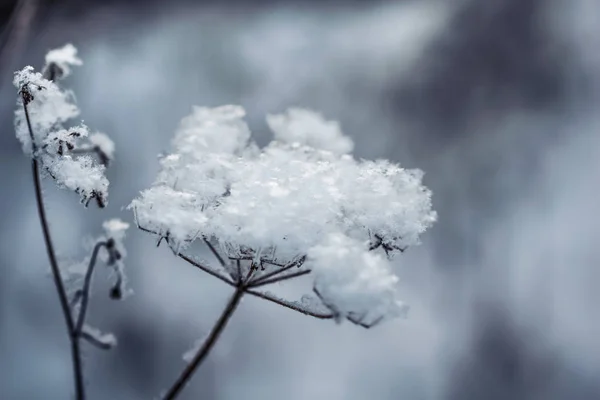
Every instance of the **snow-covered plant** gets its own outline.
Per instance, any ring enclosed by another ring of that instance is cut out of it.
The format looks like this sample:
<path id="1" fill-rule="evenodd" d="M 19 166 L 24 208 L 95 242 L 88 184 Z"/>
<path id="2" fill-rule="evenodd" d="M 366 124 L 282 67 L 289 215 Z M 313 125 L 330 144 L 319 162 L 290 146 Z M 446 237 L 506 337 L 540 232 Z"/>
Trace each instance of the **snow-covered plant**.
<path id="1" fill-rule="evenodd" d="M 46 56 L 46 65 L 41 73 L 28 66 L 15 73 L 13 82 L 18 91 L 17 108 L 15 112 L 15 130 L 24 152 L 31 159 L 37 206 L 52 274 L 66 323 L 71 346 L 75 391 L 77 400 L 85 399 L 85 392 L 80 345 L 82 339 L 102 349 L 108 349 L 117 344 L 113 334 L 105 334 L 85 323 L 93 273 L 99 258 L 112 269 L 115 281 L 110 293 L 111 298 L 120 299 L 127 293 L 125 286 L 126 281 L 123 271 L 123 260 L 125 253 L 123 242 L 128 224 L 115 219 L 107 221 L 104 225 L 105 234 L 98 238 L 89 257 L 80 264 L 81 268 L 67 268 L 59 266 L 46 216 L 41 184 L 41 177 L 51 177 L 59 187 L 71 190 L 79 194 L 82 202 L 87 206 L 93 198 L 100 208 L 107 204 L 109 182 L 103 172 L 114 154 L 114 143 L 103 133 L 91 133 L 89 128 L 82 123 L 67 127 L 63 124 L 79 115 L 73 93 L 59 88 L 57 81 L 68 76 L 72 67 L 82 65 L 74 46 L 69 45 L 50 51 Z M 67 282 L 73 283 L 74 287 L 67 287 Z"/>
<path id="2" fill-rule="evenodd" d="M 392 256 L 419 242 L 420 235 L 435 222 L 436 214 L 431 208 L 430 191 L 422 185 L 423 172 L 416 170 L 407 170 L 386 160 L 358 160 L 352 156 L 353 141 L 341 132 L 340 126 L 309 110 L 291 109 L 284 114 L 267 116 L 267 122 L 274 134 L 274 140 L 261 150 L 251 139 L 250 131 L 244 120 L 245 112 L 241 107 L 229 105 L 215 108 L 195 107 L 190 115 L 183 119 L 172 143 L 173 151 L 160 160 L 161 169 L 154 183 L 130 204 L 138 227 L 157 236 L 168 245 L 177 256 L 235 288 L 235 292 L 218 322 L 176 382 L 166 394 L 165 399 L 175 398 L 208 353 L 244 294 L 258 297 L 313 317 L 348 321 L 369 328 L 387 319 L 404 315 L 408 308 L 397 296 L 397 277 L 390 262 Z M 299 301 L 285 300 L 258 288 L 306 275 L 312 278 L 312 290 Z M 195 240 L 204 242 L 218 261 L 219 266 L 210 266 L 186 254 Z"/>

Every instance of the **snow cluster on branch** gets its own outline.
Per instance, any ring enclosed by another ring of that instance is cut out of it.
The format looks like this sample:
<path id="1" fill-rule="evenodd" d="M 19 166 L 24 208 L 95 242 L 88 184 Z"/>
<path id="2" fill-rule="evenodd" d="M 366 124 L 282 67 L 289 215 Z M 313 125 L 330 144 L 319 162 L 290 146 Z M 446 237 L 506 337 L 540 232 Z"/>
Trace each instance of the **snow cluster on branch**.
<path id="1" fill-rule="evenodd" d="M 115 282 L 111 290 L 111 297 L 114 299 L 122 299 L 132 294 L 132 290 L 127 287 L 127 278 L 124 267 L 124 260 L 127 255 L 126 249 L 124 245 L 124 241 L 129 224 L 119 219 L 111 219 L 104 222 L 103 226 L 105 233 L 105 239 L 108 244 L 107 246 L 108 254 L 104 256 L 104 262 L 109 266 L 113 268 L 116 277 Z"/>
<path id="2" fill-rule="evenodd" d="M 15 73 L 13 84 L 19 91 L 18 107 L 15 112 L 15 124 L 16 134 L 26 154 L 36 158 L 40 163 L 43 171 L 52 177 L 59 186 L 72 190 L 80 194 L 82 202 L 87 205 L 91 199 L 95 199 L 100 206 L 105 206 L 108 193 L 108 181 L 104 173 L 105 165 L 112 156 L 114 149 L 114 144 L 105 134 L 90 133 L 89 128 L 83 124 L 66 129 L 63 124 L 79 115 L 79 111 L 72 92 L 62 89 L 56 84 L 56 80 L 70 75 L 72 66 L 82 65 L 82 61 L 78 58 L 76 48 L 70 44 L 51 51 L 46 55 L 46 63 L 43 74 L 35 71 L 33 67 L 28 66 Z M 100 164 L 91 156 L 96 152 L 100 159 Z"/>
<path id="3" fill-rule="evenodd" d="M 64 78 L 70 75 L 71 71 L 71 66 L 80 66 L 83 64 L 81 59 L 77 58 L 77 49 L 71 44 L 67 44 L 61 48 L 51 50 L 46 54 L 45 58 L 46 66 L 54 65 L 60 69 L 61 78 Z"/>
<path id="4" fill-rule="evenodd" d="M 419 237 L 437 218 L 431 207 L 431 193 L 422 183 L 423 172 L 416 170 L 407 170 L 386 160 L 371 161 L 357 160 L 351 154 L 353 141 L 343 134 L 337 122 L 327 121 L 320 115 L 309 110 L 291 109 L 284 114 L 267 116 L 267 122 L 274 134 L 274 141 L 261 149 L 251 141 L 249 128 L 243 119 L 245 112 L 240 106 L 229 105 L 215 108 L 195 107 L 190 115 L 183 119 L 172 143 L 173 151 L 160 160 L 161 169 L 153 185 L 131 203 L 139 226 L 168 238 L 171 245 L 177 252 L 198 238 L 215 238 L 230 259 L 253 259 L 257 265 L 266 259 L 284 264 L 303 256 L 307 257 L 304 267 L 313 271 L 315 293 L 338 318 L 355 317 L 374 319 L 376 315 L 401 315 L 406 308 L 396 297 L 396 277 L 387 259 L 376 251 L 383 251 L 389 256 L 419 242 Z"/>

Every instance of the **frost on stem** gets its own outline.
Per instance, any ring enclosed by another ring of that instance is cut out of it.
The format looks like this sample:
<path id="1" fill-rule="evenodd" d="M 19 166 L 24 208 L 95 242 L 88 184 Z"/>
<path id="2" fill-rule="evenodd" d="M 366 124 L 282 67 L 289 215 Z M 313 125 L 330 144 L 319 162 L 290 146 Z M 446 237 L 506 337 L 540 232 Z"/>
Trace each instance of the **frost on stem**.
<path id="1" fill-rule="evenodd" d="M 274 133 L 274 140 L 261 150 L 251 141 L 248 127 L 243 120 L 244 110 L 237 106 L 225 106 L 211 109 L 195 107 L 190 116 L 184 118 L 172 142 L 173 152 L 161 159 L 161 169 L 155 182 L 131 203 L 139 227 L 166 238 L 170 246 L 178 252 L 199 238 L 205 241 L 215 240 L 230 264 L 222 266 L 235 282 L 240 276 L 248 276 L 251 288 L 311 273 L 316 295 L 338 320 L 345 318 L 362 325 L 371 325 L 367 321 L 379 321 L 382 317 L 403 315 L 407 309 L 396 297 L 396 277 L 387 258 L 419 242 L 420 235 L 435 222 L 436 214 L 431 208 L 431 193 L 422 183 L 423 172 L 416 170 L 407 170 L 386 160 L 369 161 L 356 159 L 349 154 L 353 147 L 352 139 L 343 135 L 337 122 L 325 121 L 321 115 L 308 110 L 292 109 L 283 114 L 268 116 L 267 121 Z M 284 302 L 269 296 L 271 301 Z"/>
<path id="2" fill-rule="evenodd" d="M 199 350 L 206 339 L 205 337 L 202 337 L 194 341 L 193 345 L 182 355 L 182 360 L 187 363 L 191 362 L 195 355 Z"/>
<path id="3" fill-rule="evenodd" d="M 84 325 L 81 334 L 82 338 L 99 348 L 106 350 L 113 348 L 117 345 L 117 338 L 111 333 L 102 333 L 99 329 L 92 327 L 88 325 Z"/>
<path id="4" fill-rule="evenodd" d="M 114 152 L 114 146 L 109 138 L 96 133 L 91 134 L 88 127 L 83 124 L 66 129 L 63 124 L 79 115 L 79 110 L 76 105 L 73 93 L 59 88 L 55 80 L 69 75 L 71 71 L 70 67 L 83 64 L 76 54 L 76 49 L 70 44 L 62 48 L 50 51 L 47 55 L 44 75 L 34 70 L 30 65 L 15 73 L 13 83 L 20 92 L 15 113 L 15 123 L 16 135 L 27 155 L 37 158 L 41 166 L 42 171 L 54 179 L 59 186 L 76 192 L 81 196 L 81 201 L 86 205 L 94 198 L 100 207 L 106 206 L 109 183 L 104 173 L 106 165 Z M 92 153 L 97 153 L 100 164 L 92 157 Z"/>
<path id="5" fill-rule="evenodd" d="M 127 254 L 123 241 L 124 241 L 126 231 L 130 225 L 118 219 L 111 219 L 103 223 L 104 234 L 96 238 L 86 246 L 90 248 L 90 256 L 79 262 L 70 266 L 65 272 L 66 279 L 69 281 L 71 296 L 71 308 L 76 316 L 81 312 L 81 307 L 86 308 L 88 299 L 91 295 L 91 279 L 98 260 L 99 260 L 111 270 L 110 278 L 114 281 L 109 294 L 112 299 L 119 300 L 123 299 L 132 293 L 132 290 L 127 287 L 127 279 L 124 267 L 124 260 Z"/>
<path id="6" fill-rule="evenodd" d="M 308 253 L 308 261 L 312 263 L 315 280 L 315 285 L 314 289 L 321 299 L 333 312 L 337 320 L 359 314 L 361 320 L 374 320 L 383 316 L 400 316 L 405 314 L 407 310 L 406 305 L 397 299 L 396 285 L 399 278 L 394 274 L 387 260 L 380 254 L 365 251 L 365 243 L 358 242 L 344 235 L 338 234 L 331 234 L 323 244 L 312 247 Z"/>
<path id="7" fill-rule="evenodd" d="M 116 300 L 124 299 L 133 293 L 131 289 L 127 285 L 127 277 L 124 268 L 124 260 L 127 254 L 123 241 L 127 230 L 130 225 L 119 219 L 112 219 L 103 223 L 103 227 L 105 231 L 105 239 L 108 243 L 107 248 L 107 252 L 103 257 L 103 261 L 114 270 L 115 282 L 110 293 L 110 297 Z"/>

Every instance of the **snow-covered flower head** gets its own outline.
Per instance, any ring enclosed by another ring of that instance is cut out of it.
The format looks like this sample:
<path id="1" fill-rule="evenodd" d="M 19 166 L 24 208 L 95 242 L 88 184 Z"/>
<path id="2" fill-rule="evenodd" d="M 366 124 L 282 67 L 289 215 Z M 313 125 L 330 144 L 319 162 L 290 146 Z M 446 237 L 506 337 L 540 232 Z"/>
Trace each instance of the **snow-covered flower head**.
<path id="1" fill-rule="evenodd" d="M 396 278 L 386 258 L 376 252 L 381 250 L 388 255 L 419 243 L 419 237 L 437 218 L 431 208 L 430 191 L 422 185 L 422 171 L 406 170 L 388 161 L 357 160 L 349 154 L 353 146 L 351 139 L 343 135 L 338 123 L 324 120 L 322 116 L 309 110 L 292 109 L 281 115 L 268 115 L 268 124 L 274 132 L 275 140 L 261 150 L 251 141 L 243 110 L 236 105 L 213 108 L 194 108 L 193 113 L 184 119 L 173 141 L 173 152 L 161 159 L 161 170 L 154 184 L 131 203 L 139 226 L 167 238 L 176 253 L 198 238 L 215 239 L 230 260 L 249 260 L 253 266 L 261 266 L 265 275 L 272 269 L 302 259 L 302 267 L 313 271 L 315 292 L 326 306 L 339 317 L 369 318 L 372 314 L 400 315 L 406 307 L 395 298 Z"/>
<path id="2" fill-rule="evenodd" d="M 67 44 L 61 48 L 51 50 L 46 54 L 45 59 L 46 65 L 47 67 L 54 66 L 59 69 L 59 74 L 62 79 L 70 75 L 72 66 L 80 66 L 83 64 L 82 60 L 77 57 L 77 49 L 71 44 Z"/>
<path id="3" fill-rule="evenodd" d="M 41 170 L 55 180 L 59 186 L 72 190 L 80 194 L 82 202 L 87 205 L 91 199 L 95 199 L 100 206 L 105 206 L 108 194 L 108 181 L 104 174 L 105 167 L 114 152 L 114 145 L 110 139 L 102 134 L 90 132 L 88 127 L 83 124 L 65 129 L 64 124 L 69 120 L 79 116 L 80 112 L 75 103 L 75 98 L 72 92 L 61 89 L 55 80 L 69 76 L 72 67 L 82 65 L 74 46 L 68 44 L 62 48 L 51 50 L 46 56 L 46 63 L 43 74 L 35 71 L 33 67 L 28 66 L 15 73 L 13 84 L 20 91 L 15 116 L 16 135 L 26 154 L 37 159 L 41 166 Z M 98 156 L 100 164 L 91 157 L 94 153 Z"/>
<path id="4" fill-rule="evenodd" d="M 123 242 L 125 238 L 126 232 L 130 225 L 119 219 L 111 219 L 104 222 L 103 226 L 105 233 L 105 238 L 107 245 L 108 254 L 104 261 L 113 268 L 116 276 L 116 282 L 111 291 L 111 298 L 121 299 L 133 293 L 127 286 L 127 280 L 124 269 L 124 260 L 127 254 L 126 249 Z"/>

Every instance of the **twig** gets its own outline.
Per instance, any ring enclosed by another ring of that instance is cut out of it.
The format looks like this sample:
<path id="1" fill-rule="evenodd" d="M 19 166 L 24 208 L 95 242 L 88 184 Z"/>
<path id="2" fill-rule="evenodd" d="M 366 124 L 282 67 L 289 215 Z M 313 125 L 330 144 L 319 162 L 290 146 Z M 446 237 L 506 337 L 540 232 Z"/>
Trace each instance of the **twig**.
<path id="1" fill-rule="evenodd" d="M 83 290 L 79 291 L 81 299 L 81 304 L 78 317 L 75 324 L 75 333 L 78 335 L 82 334 L 83 330 L 83 324 L 85 323 L 85 319 L 89 300 L 89 295 L 91 283 L 92 278 L 99 251 L 102 247 L 107 247 L 108 243 L 106 242 L 100 242 L 95 245 L 93 250 L 84 280 Z"/>
<path id="2" fill-rule="evenodd" d="M 287 308 L 301 313 L 305 315 L 314 317 L 320 319 L 330 319 L 334 317 L 331 313 L 316 313 L 295 305 L 292 303 L 283 301 L 267 294 L 252 290 L 248 289 L 246 293 L 269 301 Z"/>
<path id="3" fill-rule="evenodd" d="M 250 283 L 253 285 L 258 284 L 270 278 L 283 273 L 284 272 L 294 267 L 298 266 L 298 267 L 302 266 L 306 258 L 304 256 L 299 259 L 295 261 L 293 261 L 279 269 L 263 275 L 259 277 L 252 282 Z"/>
<path id="4" fill-rule="evenodd" d="M 284 281 L 305 275 L 310 273 L 312 271 L 307 269 L 289 274 L 274 277 L 270 279 L 263 279 L 257 280 L 254 282 L 252 282 L 247 286 L 251 288 L 256 288 L 262 286 L 270 284 Z"/>
<path id="5" fill-rule="evenodd" d="M 227 268 L 225 261 L 223 258 L 212 244 L 208 239 L 204 237 L 203 239 L 205 243 L 209 248 L 213 254 L 218 260 L 222 267 Z"/>
<path id="6" fill-rule="evenodd" d="M 191 378 L 197 368 L 206 357 L 215 344 L 217 340 L 222 332 L 239 304 L 242 297 L 245 291 L 243 286 L 239 286 L 230 299 L 226 307 L 205 341 L 190 363 L 186 367 L 174 384 L 163 398 L 165 400 L 171 400 L 177 397 Z"/>
<path id="7" fill-rule="evenodd" d="M 241 266 L 241 262 L 238 258 L 238 260 L 236 260 L 236 271 L 237 275 L 236 279 L 239 286 L 240 285 L 242 284 L 242 273 Z"/>
<path id="8" fill-rule="evenodd" d="M 201 264 L 187 256 L 180 253 L 178 253 L 178 256 L 186 261 L 192 265 L 209 274 L 212 276 L 217 278 L 231 286 L 232 286 L 236 287 L 237 285 L 226 277 L 211 269 Z"/>

